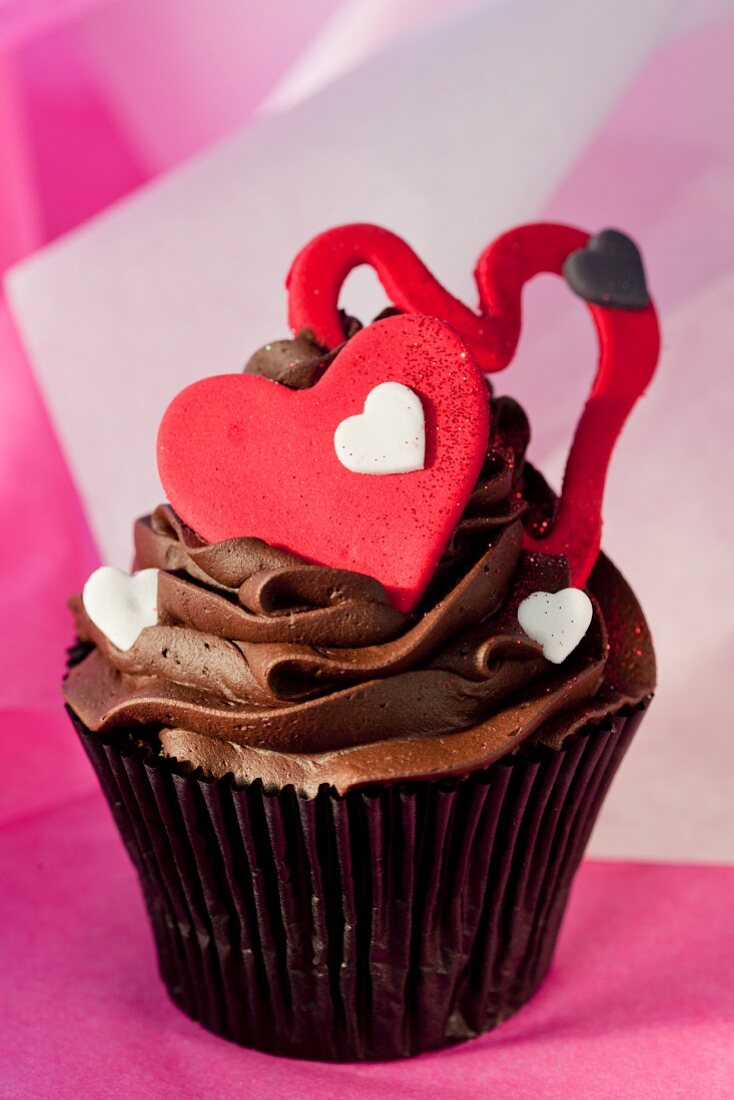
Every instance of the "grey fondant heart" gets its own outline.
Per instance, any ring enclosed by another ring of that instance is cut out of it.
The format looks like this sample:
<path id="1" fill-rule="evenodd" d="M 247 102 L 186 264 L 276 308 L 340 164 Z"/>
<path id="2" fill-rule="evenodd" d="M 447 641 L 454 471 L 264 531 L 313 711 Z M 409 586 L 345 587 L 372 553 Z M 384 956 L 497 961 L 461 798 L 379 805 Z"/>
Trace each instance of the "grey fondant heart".
<path id="1" fill-rule="evenodd" d="M 586 248 L 570 254 L 563 265 L 563 275 L 570 288 L 580 297 L 591 303 L 623 310 L 641 310 L 647 307 L 650 301 L 647 289 L 644 268 L 638 248 L 632 240 L 618 230 L 606 229 L 590 238 Z"/>

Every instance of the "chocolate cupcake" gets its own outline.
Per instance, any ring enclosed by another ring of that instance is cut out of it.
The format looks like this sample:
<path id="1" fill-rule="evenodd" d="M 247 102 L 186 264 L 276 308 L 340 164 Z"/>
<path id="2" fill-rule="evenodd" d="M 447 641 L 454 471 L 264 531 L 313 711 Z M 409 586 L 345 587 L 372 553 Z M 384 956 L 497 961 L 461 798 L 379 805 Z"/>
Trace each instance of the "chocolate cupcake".
<path id="1" fill-rule="evenodd" d="M 528 226 L 505 236 L 484 253 L 477 270 L 483 309 L 477 316 L 443 292 L 404 243 L 374 226 L 349 226 L 318 237 L 297 259 L 289 281 L 292 339 L 267 345 L 249 360 L 244 374 L 201 382 L 175 399 L 160 428 L 159 467 L 170 501 L 136 523 L 133 577 L 104 566 L 72 601 L 78 637 L 64 686 L 67 705 L 139 875 L 157 946 L 162 977 L 175 1003 L 209 1029 L 244 1045 L 284 1055 L 331 1060 L 393 1059 L 453 1043 L 493 1028 L 527 1001 L 548 970 L 572 880 L 605 794 L 655 687 L 655 662 L 649 630 L 633 593 L 599 548 L 602 485 L 616 433 L 654 370 L 658 331 L 635 246 L 619 234 L 588 237 L 563 226 Z M 516 401 L 493 397 L 485 376 L 506 366 L 519 335 L 519 293 L 525 280 L 545 269 L 559 272 L 591 308 L 601 336 L 601 367 L 574 441 L 560 500 L 525 459 L 530 426 Z M 338 288 L 352 265 L 374 264 L 394 305 L 365 329 L 337 309 Z"/>

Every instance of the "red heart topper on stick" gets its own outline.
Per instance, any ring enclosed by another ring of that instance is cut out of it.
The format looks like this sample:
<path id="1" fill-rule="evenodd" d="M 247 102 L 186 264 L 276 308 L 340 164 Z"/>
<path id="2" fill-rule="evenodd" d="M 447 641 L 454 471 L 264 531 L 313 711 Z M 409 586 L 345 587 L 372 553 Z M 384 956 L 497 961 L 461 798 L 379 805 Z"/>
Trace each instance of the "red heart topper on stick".
<path id="1" fill-rule="evenodd" d="M 410 611 L 423 593 L 472 492 L 485 457 L 489 430 L 487 385 L 460 336 L 436 319 L 406 314 L 380 321 L 359 332 L 338 354 L 324 376 L 312 388 L 296 392 L 265 378 L 249 375 L 225 375 L 196 382 L 177 396 L 166 411 L 158 434 L 159 473 L 172 505 L 187 524 L 210 542 L 252 535 L 314 562 L 365 573 L 381 580 L 397 610 Z"/>
<path id="2" fill-rule="evenodd" d="M 647 294 L 641 260 L 633 241 L 610 229 L 594 237 L 565 225 L 537 224 L 519 227 L 499 237 L 480 257 L 474 272 L 480 295 L 477 314 L 447 292 L 405 242 L 387 230 L 368 224 L 354 224 L 332 229 L 314 238 L 295 259 L 287 280 L 291 330 L 310 330 L 322 345 L 332 349 L 344 340 L 337 300 L 345 279 L 353 268 L 365 263 L 373 266 L 392 304 L 402 311 L 430 315 L 449 323 L 464 339 L 484 372 L 504 370 L 515 352 L 521 328 L 521 290 L 526 282 L 539 273 L 563 274 L 574 291 L 587 300 L 599 339 L 599 367 L 569 451 L 560 499 L 553 528 L 541 540 L 526 534 L 527 549 L 567 556 L 574 586 L 584 586 L 596 559 L 601 541 L 603 495 L 609 462 L 617 438 L 631 410 L 653 377 L 659 351 L 659 331 L 655 310 Z"/>

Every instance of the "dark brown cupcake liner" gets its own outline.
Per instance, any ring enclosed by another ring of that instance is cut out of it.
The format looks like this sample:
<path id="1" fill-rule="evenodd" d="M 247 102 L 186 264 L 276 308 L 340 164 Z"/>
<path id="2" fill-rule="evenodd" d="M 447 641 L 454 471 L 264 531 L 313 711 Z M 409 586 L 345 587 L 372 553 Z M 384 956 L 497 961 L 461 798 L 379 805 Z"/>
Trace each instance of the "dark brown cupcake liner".
<path id="1" fill-rule="evenodd" d="M 174 1002 L 206 1028 L 245 1046 L 293 1057 L 340 1061 L 397 1058 L 440 1047 L 487 1031 L 515 1012 L 539 986 L 549 967 L 572 881 L 608 786 L 645 709 L 643 705 L 567 738 L 560 751 L 542 747 L 504 759 L 465 778 L 423 781 L 352 791 L 342 798 L 325 786 L 312 798 L 299 796 L 291 786 L 271 794 L 258 782 L 238 788 L 229 777 L 214 781 L 181 770 L 127 737 L 92 734 L 72 715 L 140 878 L 155 938 L 162 977 Z"/>

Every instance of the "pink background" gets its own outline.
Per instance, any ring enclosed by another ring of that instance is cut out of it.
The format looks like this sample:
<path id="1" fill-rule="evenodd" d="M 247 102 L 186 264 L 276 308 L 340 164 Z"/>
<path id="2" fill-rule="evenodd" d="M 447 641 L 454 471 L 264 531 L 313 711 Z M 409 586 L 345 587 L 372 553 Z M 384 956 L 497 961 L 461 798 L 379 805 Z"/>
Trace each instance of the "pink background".
<path id="1" fill-rule="evenodd" d="M 394 1066 L 334 1067 L 287 1062 L 237 1049 L 201 1031 L 166 1002 L 134 878 L 91 774 L 59 708 L 57 690 L 70 629 L 62 600 L 82 583 L 98 559 L 92 537 L 6 306 L 0 308 L 0 518 L 6 531 L 0 556 L 0 731 L 5 749 L 0 806 L 0 1004 L 0 1096 L 395 1096 L 598 1097 L 725 1097 L 734 1094 L 732 911 L 734 867 L 708 865 L 586 862 L 579 877 L 552 976 L 532 1003 L 496 1033 L 453 1051 Z M 243 122 L 336 4 L 313 5 L 310 24 L 292 24 L 284 52 L 266 61 L 233 117 L 234 85 L 223 77 L 189 125 L 165 128 L 171 105 L 162 94 L 144 131 L 125 111 L 126 90 L 112 46 L 122 32 L 132 78 L 144 83 L 151 72 L 139 54 L 146 13 L 139 3 L 6 4 L 0 15 L 0 225 L 3 268 L 94 214 L 159 171 Z M 673 333 L 702 386 L 721 386 L 722 439 L 734 300 L 734 132 L 722 109 L 734 100 L 734 18 L 726 16 L 686 31 L 652 59 L 549 204 L 547 215 L 586 224 L 618 224 L 644 240 L 662 310 L 676 316 Z M 514 390 L 535 411 L 548 393 L 530 361 Z M 717 513 L 722 488 L 713 475 L 710 484 L 695 483 L 705 515 Z M 731 631 L 711 658 L 723 678 L 732 660 Z M 414 5 L 400 18 L 407 29 L 439 4 Z M 639 562 L 624 562 L 636 577 L 656 568 L 642 548 Z M 711 453 L 711 468 L 725 471 L 730 452 Z M 562 333 L 556 333 L 547 353 L 561 361 Z M 679 807 L 695 832 L 695 805 Z M 154 22 L 147 42 L 166 34 L 166 26 Z M 679 386 L 666 397 L 673 416 Z M 187 37 L 176 38 L 184 57 Z"/>

